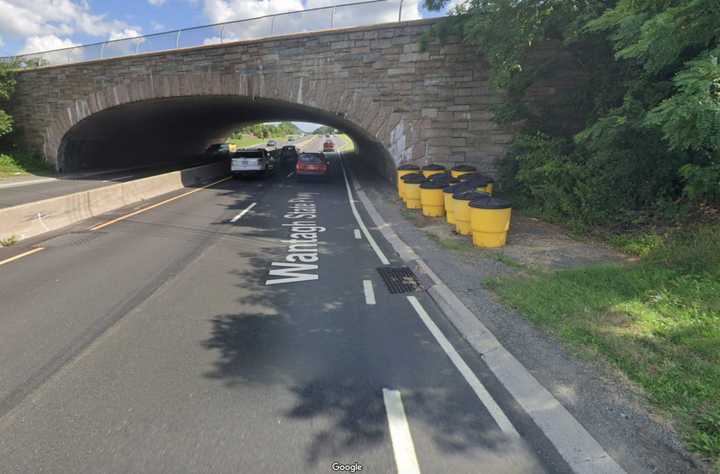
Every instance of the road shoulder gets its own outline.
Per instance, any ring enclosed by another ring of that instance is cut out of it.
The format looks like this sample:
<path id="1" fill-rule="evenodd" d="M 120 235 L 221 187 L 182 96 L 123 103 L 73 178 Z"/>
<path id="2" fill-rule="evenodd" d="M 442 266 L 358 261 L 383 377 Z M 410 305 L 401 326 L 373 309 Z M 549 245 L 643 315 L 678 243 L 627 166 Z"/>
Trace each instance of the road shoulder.
<path id="1" fill-rule="evenodd" d="M 502 271 L 503 262 L 484 258 L 479 266 L 475 260 L 472 265 L 431 239 L 404 217 L 390 183 L 364 172 L 360 167 L 352 166 L 353 170 L 367 197 L 384 220 L 393 223 L 391 227 L 401 241 L 408 244 L 459 299 L 475 318 L 491 332 L 491 336 L 470 332 L 473 325 L 453 324 L 476 349 L 495 339 L 511 353 L 530 373 L 592 436 L 628 472 L 702 472 L 700 467 L 682 448 L 676 435 L 646 410 L 642 395 L 633 392 L 628 384 L 606 368 L 575 359 L 562 350 L 557 342 L 533 327 L 521 317 L 494 301 L 493 296 L 483 285 L 483 280 Z"/>

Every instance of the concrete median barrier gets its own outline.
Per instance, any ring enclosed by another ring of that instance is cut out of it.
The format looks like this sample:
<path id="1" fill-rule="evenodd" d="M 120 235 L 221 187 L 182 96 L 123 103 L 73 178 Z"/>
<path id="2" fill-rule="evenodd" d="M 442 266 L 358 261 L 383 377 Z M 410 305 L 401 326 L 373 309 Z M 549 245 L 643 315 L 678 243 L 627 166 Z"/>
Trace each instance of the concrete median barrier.
<path id="1" fill-rule="evenodd" d="M 67 195 L 0 209 L 0 238 L 16 237 L 21 240 L 70 225 L 85 219 L 187 187 L 191 187 L 206 184 L 212 180 L 221 178 L 229 173 L 229 164 L 227 159 L 219 162 L 97 188 Z"/>

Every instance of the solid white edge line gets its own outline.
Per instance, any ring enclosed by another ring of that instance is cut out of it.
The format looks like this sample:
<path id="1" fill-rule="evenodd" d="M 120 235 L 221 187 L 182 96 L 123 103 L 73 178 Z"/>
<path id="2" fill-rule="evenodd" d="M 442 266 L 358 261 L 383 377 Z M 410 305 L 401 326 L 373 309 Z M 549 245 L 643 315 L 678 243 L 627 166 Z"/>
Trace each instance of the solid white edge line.
<path id="1" fill-rule="evenodd" d="M 518 433 L 508 418 L 472 370 L 465 362 L 442 332 L 432 320 L 424 308 L 420 303 L 415 296 L 407 296 L 408 300 L 422 321 L 451 360 L 455 366 L 471 387 L 477 396 L 484 405 L 500 429 L 506 434 L 515 437 L 519 437 Z"/>
<path id="2" fill-rule="evenodd" d="M 397 469 L 399 474 L 420 474 L 420 471 L 414 446 L 407 419 L 403 405 L 400 392 L 383 388 L 383 397 L 387 415 L 391 441 L 395 458 Z"/>
<path id="3" fill-rule="evenodd" d="M 434 284 L 426 291 L 440 307 L 450 321 L 483 359 L 493 374 L 532 419 L 554 446 L 573 471 L 579 474 L 625 474 L 625 470 L 607 453 L 603 447 L 545 387 L 541 385 L 515 357 L 508 351 L 476 316 L 407 244 L 403 242 L 377 211 L 371 201 L 355 180 L 353 184 L 361 202 L 378 230 L 407 265 L 415 266 L 429 276 Z"/>
<path id="4" fill-rule="evenodd" d="M 345 184 L 352 212 L 359 226 L 366 238 L 368 242 L 380 260 L 383 265 L 389 265 L 389 261 L 378 245 L 377 243 L 368 230 L 363 221 L 357 209 L 352 193 L 345 168 L 342 153 L 338 151 L 338 156 L 339 156 Z"/>
<path id="5" fill-rule="evenodd" d="M 256 206 L 257 202 L 256 204 L 255 202 L 251 204 L 230 220 L 231 224 L 236 222 L 240 219 L 247 213 Z"/>
<path id="6" fill-rule="evenodd" d="M 362 237 L 361 233 L 359 229 L 354 229 L 354 235 L 355 239 L 356 239 L 360 240 Z"/>
<path id="7" fill-rule="evenodd" d="M 365 296 L 366 304 L 375 306 L 376 302 L 373 285 L 371 280 L 363 280 L 363 287 Z"/>

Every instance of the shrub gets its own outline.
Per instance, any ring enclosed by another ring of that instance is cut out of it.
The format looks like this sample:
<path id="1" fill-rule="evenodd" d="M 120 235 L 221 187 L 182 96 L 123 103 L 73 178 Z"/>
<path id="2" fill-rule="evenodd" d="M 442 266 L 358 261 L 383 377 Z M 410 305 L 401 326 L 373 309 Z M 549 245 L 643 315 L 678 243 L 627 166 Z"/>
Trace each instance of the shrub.
<path id="1" fill-rule="evenodd" d="M 508 189 L 551 219 L 569 220 L 585 228 L 617 222 L 632 223 L 642 215 L 678 216 L 684 207 L 676 203 L 684 197 L 696 202 L 718 202 L 720 169 L 720 21 L 720 3 L 716 0 L 691 0 L 675 2 L 580 0 L 495 0 L 463 3 L 452 16 L 433 29 L 440 39 L 454 34 L 481 51 L 489 65 L 491 83 L 503 90 L 504 101 L 495 107 L 495 121 L 523 126 L 523 134 L 516 139 L 508 160 L 501 166 L 503 189 Z M 574 82 L 576 94 L 562 94 L 566 100 L 541 102 L 527 93 L 536 85 L 542 87 L 558 79 L 558 71 L 567 71 Z M 428 8 L 438 9 L 450 0 L 424 0 Z M 549 58 L 547 45 L 561 49 Z"/>

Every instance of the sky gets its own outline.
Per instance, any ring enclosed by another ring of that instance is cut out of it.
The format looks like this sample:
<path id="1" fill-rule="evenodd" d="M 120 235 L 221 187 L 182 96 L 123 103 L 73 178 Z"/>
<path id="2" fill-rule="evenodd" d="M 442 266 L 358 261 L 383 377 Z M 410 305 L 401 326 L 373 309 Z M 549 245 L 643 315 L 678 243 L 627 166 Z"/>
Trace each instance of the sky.
<path id="1" fill-rule="evenodd" d="M 256 17 L 265 15 L 354 2 L 359 0 L 0 0 L 0 57 L 25 53 L 44 51 L 114 39 L 125 38 L 189 27 Z M 346 9 L 345 21 L 364 15 L 374 23 L 390 22 L 395 17 L 399 0 L 388 0 L 387 4 L 373 6 L 371 11 L 367 6 Z M 403 20 L 437 16 L 437 12 L 428 12 L 421 6 L 422 0 L 403 0 Z M 313 24 L 327 21 L 326 14 L 308 13 L 300 20 L 303 25 L 311 29 Z M 336 23 L 343 23 L 343 14 L 337 12 Z M 277 27 L 291 27 L 289 23 Z M 225 35 L 233 38 L 231 32 Z"/>

